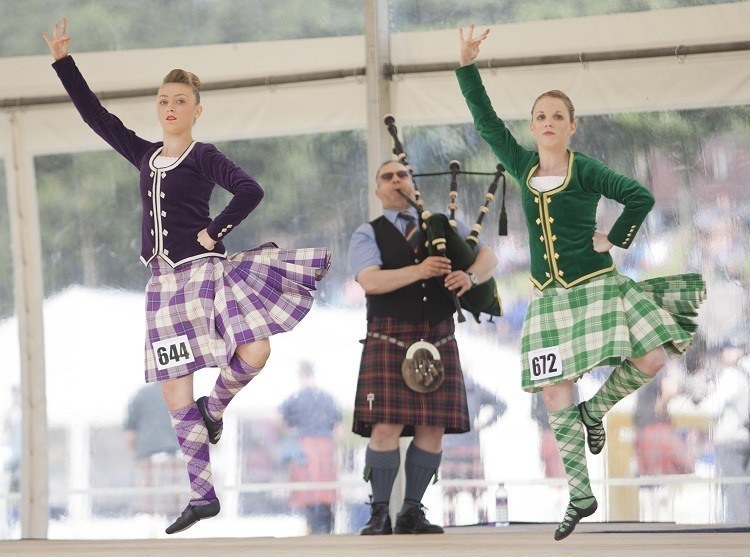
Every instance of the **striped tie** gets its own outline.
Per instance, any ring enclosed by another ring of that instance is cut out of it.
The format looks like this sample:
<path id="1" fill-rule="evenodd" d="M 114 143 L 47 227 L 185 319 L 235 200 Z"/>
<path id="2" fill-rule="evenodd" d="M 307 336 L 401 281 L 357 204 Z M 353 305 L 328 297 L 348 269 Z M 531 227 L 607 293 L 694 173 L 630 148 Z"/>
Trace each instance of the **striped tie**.
<path id="1" fill-rule="evenodd" d="M 412 214 L 407 211 L 399 212 L 399 217 L 403 219 L 406 223 L 404 235 L 412 251 L 416 255 L 419 251 L 420 245 L 422 241 L 422 234 L 417 224 L 417 220 Z"/>

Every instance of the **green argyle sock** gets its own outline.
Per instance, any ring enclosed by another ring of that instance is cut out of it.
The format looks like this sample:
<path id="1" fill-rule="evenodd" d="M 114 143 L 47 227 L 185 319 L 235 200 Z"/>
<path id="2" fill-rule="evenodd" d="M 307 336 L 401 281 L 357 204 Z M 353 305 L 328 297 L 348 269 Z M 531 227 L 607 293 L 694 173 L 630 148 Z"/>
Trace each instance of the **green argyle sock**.
<path id="1" fill-rule="evenodd" d="M 585 422 L 590 425 L 601 422 L 605 414 L 618 402 L 625 397 L 650 381 L 653 377 L 640 372 L 629 360 L 625 360 L 617 367 L 613 371 L 607 380 L 593 397 L 582 404 L 583 411 L 582 416 Z"/>
<path id="2" fill-rule="evenodd" d="M 579 508 L 588 508 L 595 500 L 591 489 L 584 449 L 585 441 L 583 426 L 578 408 L 574 405 L 560 410 L 548 412 L 550 425 L 554 433 L 567 476 L 571 502 L 575 503 Z"/>

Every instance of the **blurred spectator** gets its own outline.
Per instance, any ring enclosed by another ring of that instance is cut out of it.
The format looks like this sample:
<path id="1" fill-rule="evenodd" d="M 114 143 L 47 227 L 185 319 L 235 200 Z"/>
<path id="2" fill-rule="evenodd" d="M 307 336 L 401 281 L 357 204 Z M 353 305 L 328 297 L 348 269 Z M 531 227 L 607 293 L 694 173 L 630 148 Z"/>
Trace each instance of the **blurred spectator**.
<path id="1" fill-rule="evenodd" d="M 472 426 L 470 431 L 462 434 L 445 435 L 441 444 L 443 453 L 440 472 L 443 479 L 485 479 L 480 442 L 480 431 L 492 425 L 505 413 L 507 406 L 504 401 L 488 390 L 476 383 L 463 369 L 469 416 Z M 454 525 L 456 517 L 456 497 L 463 491 L 469 491 L 473 499 L 474 513 L 478 523 L 488 522 L 487 507 L 482 500 L 486 488 L 470 488 L 466 490 L 459 487 L 448 487 L 443 489 L 444 497 L 444 525 Z"/>
<path id="2" fill-rule="evenodd" d="M 4 418 L 3 428 L 5 449 L 4 453 L 4 466 L 7 476 L 0 485 L 0 489 L 10 494 L 20 492 L 21 474 L 22 433 L 21 422 L 21 408 L 20 387 L 13 385 L 11 395 L 11 401 Z M 20 517 L 20 504 L 7 501 L 6 506 L 7 512 L 4 525 L 0 526 L 0 534 L 7 538 L 5 527 L 10 531 L 17 527 Z"/>
<path id="3" fill-rule="evenodd" d="M 750 364 L 744 348 L 735 340 L 729 340 L 723 347 L 721 354 L 723 368 L 719 372 L 714 390 L 701 400 L 696 400 L 699 409 L 714 419 L 714 438 L 716 445 L 718 476 L 724 478 L 745 478 L 750 482 L 750 437 L 748 428 L 750 415 Z M 723 483 L 722 488 L 724 523 L 750 523 L 750 485 L 746 483 Z"/>
<path id="4" fill-rule="evenodd" d="M 283 453 L 289 463 L 291 480 L 295 482 L 333 482 L 337 480 L 337 473 L 334 441 L 333 437 L 335 428 L 342 421 L 342 416 L 334 398 L 330 394 L 315 386 L 314 370 L 310 362 L 301 362 L 299 370 L 300 390 L 282 403 L 280 410 L 285 423 L 295 429 L 296 448 L 286 445 Z M 293 508 L 303 509 L 310 531 L 314 534 L 331 533 L 333 529 L 333 506 L 336 500 L 336 490 L 327 489 L 323 490 L 302 490 L 291 492 L 290 503 Z"/>
<path id="5" fill-rule="evenodd" d="M 668 364 L 650 382 L 637 391 L 634 421 L 636 428 L 636 455 L 638 476 L 692 473 L 693 466 L 684 441 L 672 424 L 668 411 L 668 403 L 679 393 L 680 385 L 677 368 Z"/>
<path id="6" fill-rule="evenodd" d="M 124 425 L 126 436 L 137 460 L 137 485 L 141 488 L 152 488 L 181 485 L 185 482 L 185 472 L 184 463 L 179 451 L 179 446 L 171 424 L 170 416 L 158 383 L 149 383 L 139 389 L 129 403 Z M 137 513 L 172 515 L 180 511 L 181 505 L 180 493 L 165 496 L 153 490 L 148 490 L 135 499 L 135 503 L 132 510 Z"/>

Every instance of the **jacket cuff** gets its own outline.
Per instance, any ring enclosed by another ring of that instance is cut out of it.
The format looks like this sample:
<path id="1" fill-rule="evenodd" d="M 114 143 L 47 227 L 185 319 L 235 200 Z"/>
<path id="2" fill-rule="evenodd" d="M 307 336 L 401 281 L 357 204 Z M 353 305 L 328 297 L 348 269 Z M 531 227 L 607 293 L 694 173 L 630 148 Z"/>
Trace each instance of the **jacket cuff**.
<path id="1" fill-rule="evenodd" d="M 613 246 L 625 249 L 629 248 L 639 229 L 642 223 L 634 223 L 620 222 L 619 220 L 614 224 L 607 237 L 608 241 L 613 244 Z"/>
<path id="2" fill-rule="evenodd" d="M 60 72 L 66 71 L 70 68 L 75 65 L 72 55 L 68 55 L 58 60 L 54 61 L 51 65 L 59 75 Z"/>
<path id="3" fill-rule="evenodd" d="M 454 71 L 458 79 L 462 94 L 466 95 L 474 88 L 482 85 L 482 79 L 476 64 L 469 64 L 471 65 L 459 67 Z"/>
<path id="4" fill-rule="evenodd" d="M 215 241 L 220 241 L 232 230 L 234 225 L 228 224 L 221 228 L 221 223 L 217 223 L 216 221 L 212 221 L 206 229 L 209 236 Z"/>

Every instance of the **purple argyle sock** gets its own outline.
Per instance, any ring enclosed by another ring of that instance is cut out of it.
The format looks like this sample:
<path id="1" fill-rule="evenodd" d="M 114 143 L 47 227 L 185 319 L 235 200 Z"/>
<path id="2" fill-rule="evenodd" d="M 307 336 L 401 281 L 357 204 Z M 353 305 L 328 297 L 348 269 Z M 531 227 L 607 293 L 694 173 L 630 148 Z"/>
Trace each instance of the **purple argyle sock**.
<path id="1" fill-rule="evenodd" d="M 170 412 L 172 425 L 177 435 L 179 444 L 187 467 L 191 490 L 191 505 L 203 505 L 211 503 L 217 499 L 212 482 L 207 429 L 196 403 L 194 402 L 187 406 Z"/>
<path id="2" fill-rule="evenodd" d="M 240 358 L 236 353 L 231 360 L 229 366 L 220 370 L 219 376 L 212 391 L 206 401 L 206 408 L 211 418 L 217 421 L 221 419 L 226 408 L 237 393 L 244 387 L 260 372 L 262 368 L 256 368 L 250 365 Z"/>

